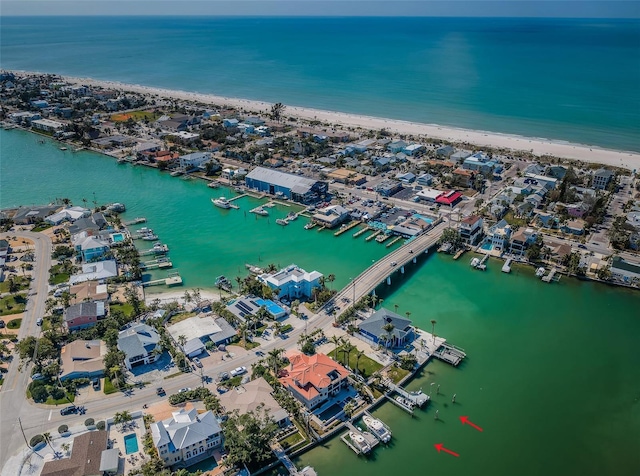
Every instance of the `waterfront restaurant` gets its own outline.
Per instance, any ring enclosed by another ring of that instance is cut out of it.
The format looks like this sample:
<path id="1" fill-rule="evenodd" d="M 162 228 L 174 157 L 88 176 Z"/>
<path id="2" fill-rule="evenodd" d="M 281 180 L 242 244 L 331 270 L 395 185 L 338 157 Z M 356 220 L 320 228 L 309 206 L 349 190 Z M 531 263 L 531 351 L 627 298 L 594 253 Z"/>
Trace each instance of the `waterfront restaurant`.
<path id="1" fill-rule="evenodd" d="M 245 185 L 250 189 L 281 197 L 305 204 L 309 204 L 317 202 L 325 198 L 328 191 L 328 183 L 300 176 L 261 167 L 257 167 L 245 176 Z"/>

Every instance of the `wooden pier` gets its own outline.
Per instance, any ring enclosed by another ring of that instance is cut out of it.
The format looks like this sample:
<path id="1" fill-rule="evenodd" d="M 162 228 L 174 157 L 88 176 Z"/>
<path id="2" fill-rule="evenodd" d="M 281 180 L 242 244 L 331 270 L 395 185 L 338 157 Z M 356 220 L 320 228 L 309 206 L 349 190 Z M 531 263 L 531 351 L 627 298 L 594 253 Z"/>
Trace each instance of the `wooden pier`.
<path id="1" fill-rule="evenodd" d="M 367 231 L 371 230 L 371 227 L 367 226 L 365 226 L 365 227 L 358 231 L 353 234 L 353 238 L 356 238 L 367 232 Z"/>
<path id="2" fill-rule="evenodd" d="M 383 231 L 381 230 L 376 230 L 375 232 L 365 238 L 365 241 L 370 241 L 373 239 Z"/>
<path id="3" fill-rule="evenodd" d="M 557 268 L 553 267 L 555 268 L 552 268 L 548 275 L 544 276 L 541 278 L 543 282 L 545 282 L 549 283 L 553 281 L 555 276 L 557 272 Z M 555 281 L 559 281 L 559 277 L 555 280 Z"/>
<path id="4" fill-rule="evenodd" d="M 421 407 L 430 400 L 430 397 L 422 392 L 422 390 L 409 392 L 390 381 L 386 383 L 387 387 L 397 393 L 402 397 L 407 400 L 411 402 L 414 406 Z"/>
<path id="5" fill-rule="evenodd" d="M 510 273 L 511 271 L 511 263 L 513 262 L 513 258 L 508 258 L 504 265 L 502 267 L 501 271 L 505 273 Z"/>
<path id="6" fill-rule="evenodd" d="M 171 273 L 167 278 L 163 278 L 146 282 L 141 285 L 144 287 L 159 285 L 165 285 L 170 287 L 173 286 L 177 286 L 182 284 L 182 279 L 178 273 Z"/>
<path id="7" fill-rule="evenodd" d="M 145 270 L 154 269 L 165 269 L 172 268 L 172 262 L 167 258 L 158 258 L 160 259 L 153 260 L 146 262 L 140 264 L 141 269 Z"/>
<path id="8" fill-rule="evenodd" d="M 386 248 L 388 248 L 392 246 L 400 240 L 403 238 L 400 236 L 398 236 L 395 238 L 390 242 L 386 244 Z"/>
<path id="9" fill-rule="evenodd" d="M 384 243 L 386 241 L 390 238 L 391 238 L 391 234 L 389 234 L 385 233 L 376 237 L 376 242 L 380 243 Z"/>
<path id="10" fill-rule="evenodd" d="M 350 432 L 353 432 L 362 436 L 370 447 L 370 450 L 365 453 L 355 444 L 351 442 L 349 436 L 349 432 L 341 435 L 340 439 L 351 449 L 358 455 L 363 454 L 369 453 L 374 447 L 378 445 L 380 441 L 376 437 L 370 433 L 362 430 L 354 426 L 351 422 L 347 422 L 346 425 Z"/>
<path id="11" fill-rule="evenodd" d="M 467 250 L 466 247 L 464 247 L 456 252 L 453 258 L 455 260 L 459 259 Z"/>
<path id="12" fill-rule="evenodd" d="M 344 233 L 352 229 L 357 226 L 361 222 L 357 220 L 354 220 L 353 222 L 348 225 L 344 227 L 343 227 L 334 233 L 334 236 L 339 236 Z"/>
<path id="13" fill-rule="evenodd" d="M 129 221 L 123 223 L 123 225 L 128 226 L 137 224 L 144 223 L 147 221 L 145 217 L 137 217 L 133 220 Z"/>
<path id="14" fill-rule="evenodd" d="M 461 361 L 466 357 L 466 353 L 463 350 L 452 345 L 443 343 L 433 354 L 433 356 L 438 358 L 443 361 L 448 363 L 454 366 L 458 366 Z"/>
<path id="15" fill-rule="evenodd" d="M 395 405 L 397 406 L 408 413 L 412 416 L 413 416 L 414 412 L 414 407 L 408 406 L 398 401 L 390 395 L 389 394 L 385 394 L 385 398 Z"/>

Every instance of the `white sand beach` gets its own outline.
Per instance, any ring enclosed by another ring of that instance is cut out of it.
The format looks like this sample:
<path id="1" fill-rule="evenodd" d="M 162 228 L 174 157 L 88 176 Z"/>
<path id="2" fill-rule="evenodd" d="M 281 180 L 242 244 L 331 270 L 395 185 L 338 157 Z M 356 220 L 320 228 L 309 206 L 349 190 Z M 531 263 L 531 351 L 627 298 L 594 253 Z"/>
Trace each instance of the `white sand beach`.
<path id="1" fill-rule="evenodd" d="M 317 120 L 325 123 L 329 123 L 338 128 L 350 127 L 376 130 L 385 129 L 394 134 L 401 134 L 423 136 L 455 142 L 464 142 L 481 147 L 485 146 L 522 151 L 528 151 L 539 156 L 546 155 L 630 169 L 640 169 L 640 153 L 619 151 L 563 142 L 490 132 L 461 129 L 430 124 L 419 123 L 307 108 L 285 104 L 285 115 L 308 120 Z M 85 78 L 62 76 L 68 82 L 154 95 L 201 102 L 206 104 L 221 105 L 258 113 L 269 113 L 272 104 L 265 102 L 180 91 Z"/>

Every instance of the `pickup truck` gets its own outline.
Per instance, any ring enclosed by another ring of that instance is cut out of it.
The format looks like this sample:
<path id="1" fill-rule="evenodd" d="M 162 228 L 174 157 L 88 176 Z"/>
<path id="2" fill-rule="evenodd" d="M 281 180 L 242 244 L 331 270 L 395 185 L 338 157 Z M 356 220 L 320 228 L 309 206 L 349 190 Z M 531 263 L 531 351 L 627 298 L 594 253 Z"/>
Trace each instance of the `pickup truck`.
<path id="1" fill-rule="evenodd" d="M 235 377 L 243 374 L 247 372 L 247 371 L 246 367 L 242 366 L 240 367 L 238 367 L 230 371 L 230 375 L 233 377 Z"/>

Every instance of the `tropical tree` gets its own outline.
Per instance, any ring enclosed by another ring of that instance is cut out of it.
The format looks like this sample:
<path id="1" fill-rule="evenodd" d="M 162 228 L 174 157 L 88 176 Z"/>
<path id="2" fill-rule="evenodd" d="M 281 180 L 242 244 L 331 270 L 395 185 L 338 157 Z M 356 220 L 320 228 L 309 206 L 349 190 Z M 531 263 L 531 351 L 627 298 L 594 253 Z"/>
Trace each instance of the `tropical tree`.
<path id="1" fill-rule="evenodd" d="M 259 466 L 272 457 L 270 443 L 278 428 L 275 423 L 260 405 L 257 410 L 248 412 L 240 415 L 237 410 L 231 413 L 226 421 L 222 424 L 225 436 L 225 441 L 224 445 L 227 452 L 226 464 L 234 466 Z"/>
<path id="2" fill-rule="evenodd" d="M 359 374 L 359 362 L 360 358 L 364 355 L 365 352 L 362 350 L 357 350 L 355 355 L 356 361 L 356 366 L 355 371 L 356 369 L 356 374 Z"/>
<path id="3" fill-rule="evenodd" d="M 343 410 L 346 416 L 349 418 L 352 416 L 355 410 L 355 404 L 354 406 L 353 402 L 348 402 L 343 408 Z"/>
<path id="4" fill-rule="evenodd" d="M 343 342 L 342 338 L 336 335 L 335 335 L 330 338 L 330 342 L 334 344 L 335 345 L 334 354 L 335 359 L 338 360 L 338 348 Z"/>
<path id="5" fill-rule="evenodd" d="M 438 322 L 434 319 L 431 319 L 432 329 L 433 342 L 435 342 L 435 324 Z"/>
<path id="6" fill-rule="evenodd" d="M 396 315 L 397 313 L 399 306 L 398 304 L 394 304 L 394 308 Z"/>
<path id="7" fill-rule="evenodd" d="M 248 326 L 247 322 L 249 321 L 248 316 L 246 316 L 247 320 L 246 322 L 242 323 L 238 326 L 238 333 L 241 337 L 242 341 L 246 344 L 247 340 L 247 336 Z"/>
<path id="8" fill-rule="evenodd" d="M 48 432 L 43 432 L 42 435 L 45 441 L 55 453 L 55 450 L 52 445 L 52 437 L 50 433 Z"/>
<path id="9" fill-rule="evenodd" d="M 122 377 L 123 379 L 122 373 L 122 369 L 120 365 L 116 365 L 110 368 L 109 369 L 109 373 L 111 381 L 116 388 L 120 388 Z"/>
<path id="10" fill-rule="evenodd" d="M 142 302 L 137 291 L 132 284 L 131 286 L 127 286 L 124 292 L 124 295 L 128 304 L 132 306 L 135 316 L 139 315 L 140 312 L 144 306 L 143 300 Z"/>
<path id="11" fill-rule="evenodd" d="M 347 340 L 343 346 L 342 349 L 343 355 L 346 355 L 346 359 L 344 360 L 346 368 L 347 367 L 349 366 L 349 356 L 352 351 L 356 349 L 356 347 L 352 345 L 350 341 Z"/>
<path id="12" fill-rule="evenodd" d="M 186 344 L 187 340 L 186 336 L 181 334 L 181 335 L 178 336 L 177 339 L 178 344 L 182 347 Z"/>
<path id="13" fill-rule="evenodd" d="M 392 333 L 395 328 L 394 324 L 392 322 L 388 321 L 383 327 L 383 329 L 386 333 L 386 346 L 388 346 L 390 342 L 393 343 L 392 337 Z"/>
<path id="14" fill-rule="evenodd" d="M 71 446 L 69 443 L 63 443 L 61 446 L 62 450 L 66 453 L 65 454 L 69 455 L 69 451 Z"/>
<path id="15" fill-rule="evenodd" d="M 274 104 L 273 104 L 271 108 L 271 116 L 275 121 L 280 122 L 282 113 L 284 110 L 286 106 L 279 102 Z"/>
<path id="16" fill-rule="evenodd" d="M 335 280 L 335 276 L 334 274 L 330 274 L 327 276 L 327 280 L 329 283 L 333 283 Z"/>

